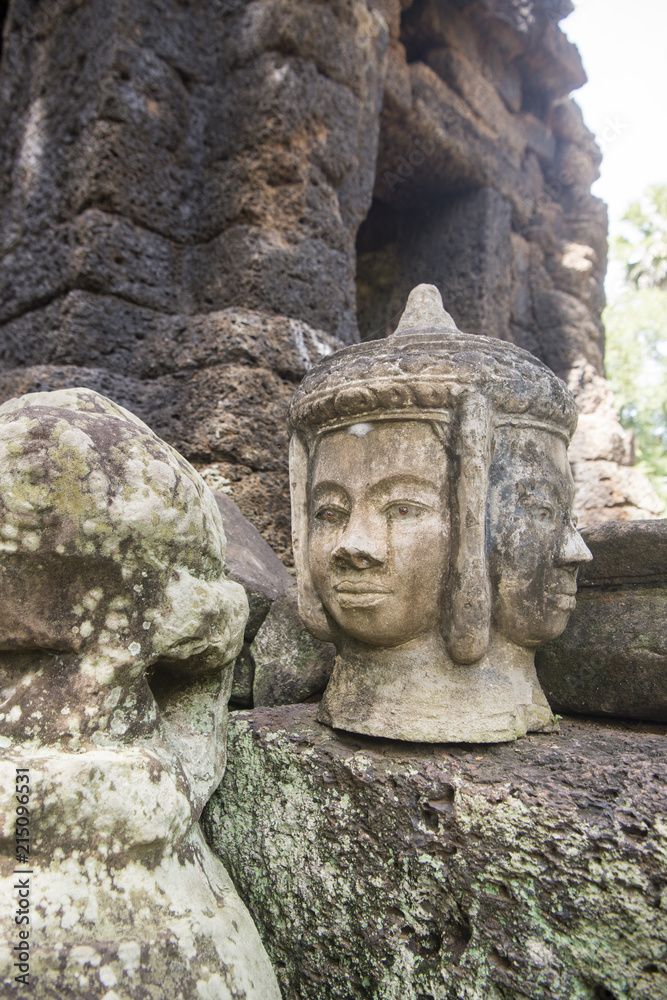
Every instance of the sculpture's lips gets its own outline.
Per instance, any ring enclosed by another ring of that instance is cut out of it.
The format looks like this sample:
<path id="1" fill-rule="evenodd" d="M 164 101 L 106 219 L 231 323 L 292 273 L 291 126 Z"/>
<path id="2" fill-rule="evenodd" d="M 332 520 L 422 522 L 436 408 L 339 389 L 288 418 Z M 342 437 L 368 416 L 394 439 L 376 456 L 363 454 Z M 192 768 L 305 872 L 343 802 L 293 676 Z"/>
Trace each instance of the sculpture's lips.
<path id="1" fill-rule="evenodd" d="M 557 576 L 553 577 L 551 582 L 547 587 L 547 591 L 554 596 L 558 596 L 575 597 L 577 593 L 577 585 L 576 574 L 565 572 L 561 572 Z"/>
<path id="2" fill-rule="evenodd" d="M 369 581 L 360 582 L 342 581 L 333 587 L 338 595 L 338 602 L 341 608 L 345 609 L 362 608 L 369 608 L 381 603 L 392 593 L 391 589 L 382 584 Z"/>
<path id="3" fill-rule="evenodd" d="M 360 582 L 342 581 L 333 587 L 338 593 L 362 595 L 375 594 L 388 594 L 392 592 L 391 589 L 381 584 L 368 581 Z"/>
<path id="4" fill-rule="evenodd" d="M 564 611 L 573 611 L 576 606 L 576 597 L 577 589 L 575 584 L 574 586 L 568 585 L 554 586 L 547 591 L 556 604 Z"/>

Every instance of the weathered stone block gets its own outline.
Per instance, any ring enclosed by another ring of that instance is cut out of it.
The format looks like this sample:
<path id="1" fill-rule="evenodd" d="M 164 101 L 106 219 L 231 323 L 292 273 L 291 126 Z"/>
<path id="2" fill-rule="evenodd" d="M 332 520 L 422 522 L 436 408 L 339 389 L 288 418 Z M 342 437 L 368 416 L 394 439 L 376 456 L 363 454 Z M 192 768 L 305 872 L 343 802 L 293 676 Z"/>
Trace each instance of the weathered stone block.
<path id="1" fill-rule="evenodd" d="M 611 520 L 638 520 L 661 515 L 664 510 L 664 505 L 653 489 L 646 477 L 636 468 L 618 465 L 612 461 L 600 459 L 585 461 L 574 461 L 573 472 L 577 489 L 577 494 L 575 502 L 581 521 L 589 525 Z"/>
<path id="2" fill-rule="evenodd" d="M 557 24 L 549 23 L 540 40 L 540 47 L 526 53 L 520 61 L 521 70 L 526 75 L 530 75 L 532 87 L 537 91 L 541 91 L 551 99 L 563 97 L 586 83 L 587 79 L 578 50 L 575 45 L 568 40 Z M 544 19 L 545 11 L 538 11 L 542 15 L 539 20 Z M 510 5 L 516 9 L 516 4 Z"/>
<path id="3" fill-rule="evenodd" d="M 188 254 L 186 265 L 190 281 L 195 289 L 196 309 L 202 312 L 211 307 L 219 309 L 229 306 L 247 305 L 251 308 L 300 318 L 317 327 L 329 329 L 346 342 L 354 341 L 354 271 L 347 252 L 316 237 L 297 235 L 286 241 L 279 230 L 242 225 L 230 228 L 210 243 L 195 248 Z"/>
<path id="4" fill-rule="evenodd" d="M 429 747 L 335 733 L 315 721 L 316 705 L 301 705 L 232 714 L 229 730 L 229 761 L 225 778 L 206 811 L 205 826 L 210 843 L 233 872 L 241 895 L 255 917 L 281 983 L 284 1000 L 600 1000 L 656 1000 L 667 997 L 665 893 L 667 727 L 564 718 L 559 734 L 530 735 L 515 745 Z"/>
<path id="5" fill-rule="evenodd" d="M 412 286 L 424 282 L 433 283 L 444 292 L 447 308 L 461 329 L 506 339 L 511 311 L 512 280 L 510 255 L 504 249 L 510 245 L 511 227 L 511 208 L 508 201 L 491 188 L 482 188 L 463 196 L 433 205 L 424 214 L 411 213 L 399 236 L 400 278 L 399 292 L 394 301 L 399 306 L 404 303 Z"/>
<path id="6" fill-rule="evenodd" d="M 69 277 L 80 287 L 100 293 L 107 293 L 149 308 L 166 311 L 176 311 L 179 305 L 181 263 L 179 250 L 168 240 L 123 218 L 95 209 L 89 209 L 79 216 L 72 228 L 71 238 L 75 245 L 69 264 Z"/>
<path id="7" fill-rule="evenodd" d="M 231 694 L 231 700 L 242 706 L 252 706 L 255 666 L 250 647 L 271 608 L 273 602 L 293 586 L 294 581 L 278 557 L 252 524 L 245 517 L 229 495 L 216 490 L 214 495 L 221 514 L 227 540 L 226 565 L 228 576 L 245 589 L 249 605 L 249 615 L 244 634 L 244 645 L 235 663 Z"/>
<path id="8" fill-rule="evenodd" d="M 585 360 L 596 374 L 603 372 L 603 360 L 598 326 L 590 312 L 580 300 L 563 292 L 554 290 L 535 293 L 534 308 L 540 332 L 540 339 L 543 345 L 540 355 L 547 365 L 561 377 L 565 378 L 581 359 Z"/>
<path id="9" fill-rule="evenodd" d="M 537 651 L 536 662 L 539 677 L 552 707 L 559 711 L 591 713 L 667 722 L 667 520 L 641 520 L 629 522 L 612 522 L 581 530 L 595 559 L 581 570 L 576 608 L 563 634 Z"/>
<path id="10" fill-rule="evenodd" d="M 592 375 L 586 371 L 586 384 L 582 386 L 584 371 L 582 366 L 571 373 L 570 382 L 574 382 L 573 375 L 579 376 L 581 389 L 577 396 L 579 419 L 576 431 L 568 451 L 570 462 L 574 464 L 583 462 L 600 460 L 611 461 L 627 466 L 633 465 L 635 461 L 634 450 L 634 439 L 632 433 L 622 427 L 614 398 L 606 380 L 600 375 Z"/>
<path id="11" fill-rule="evenodd" d="M 456 48 L 433 48 L 427 53 L 425 61 L 437 74 L 463 98 L 473 111 L 492 131 L 501 143 L 506 146 L 521 158 L 525 152 L 526 141 L 518 120 L 506 108 L 494 85 L 463 55 Z"/>
<path id="12" fill-rule="evenodd" d="M 250 642 L 254 639 L 273 602 L 293 586 L 294 581 L 280 560 L 256 529 L 244 516 L 230 496 L 216 490 L 214 495 L 221 514 L 227 540 L 226 563 L 227 573 L 230 578 L 244 587 L 249 600 L 250 615 L 245 630 L 245 641 Z"/>
<path id="13" fill-rule="evenodd" d="M 252 702 L 256 707 L 289 704 L 303 701 L 323 691 L 332 672 L 335 655 L 334 647 L 329 643 L 320 642 L 308 633 L 298 612 L 296 587 L 276 599 L 272 605 L 250 648 L 250 654 L 255 664 Z"/>

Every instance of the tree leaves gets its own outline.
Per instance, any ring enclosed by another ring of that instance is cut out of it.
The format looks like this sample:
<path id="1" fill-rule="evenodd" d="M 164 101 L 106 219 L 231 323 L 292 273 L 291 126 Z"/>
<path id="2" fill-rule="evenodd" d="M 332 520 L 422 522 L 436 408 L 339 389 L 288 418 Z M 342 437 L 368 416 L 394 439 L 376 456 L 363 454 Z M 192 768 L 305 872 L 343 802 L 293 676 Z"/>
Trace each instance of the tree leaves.
<path id="1" fill-rule="evenodd" d="M 624 219 L 635 229 L 630 236 L 619 236 L 614 242 L 611 251 L 626 264 L 625 290 L 604 310 L 603 319 L 606 330 L 606 347 L 605 360 L 608 378 L 621 412 L 621 423 L 635 433 L 635 445 L 640 468 L 646 473 L 659 495 L 667 502 L 667 185 L 654 185 L 648 189 L 644 197 L 630 206 Z"/>

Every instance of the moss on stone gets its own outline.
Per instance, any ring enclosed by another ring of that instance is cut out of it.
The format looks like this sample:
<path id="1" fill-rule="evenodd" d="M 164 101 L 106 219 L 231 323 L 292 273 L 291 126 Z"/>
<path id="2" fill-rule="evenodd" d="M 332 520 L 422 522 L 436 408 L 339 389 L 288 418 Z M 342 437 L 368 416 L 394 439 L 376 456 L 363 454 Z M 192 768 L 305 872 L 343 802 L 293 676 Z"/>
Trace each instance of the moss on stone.
<path id="1" fill-rule="evenodd" d="M 253 913 L 280 978 L 285 1000 L 395 1000 L 511 1000 L 528 997 L 537 1000 L 656 1000 L 667 997 L 665 862 L 667 855 L 664 787 L 667 776 L 667 746 L 664 728 L 640 729 L 564 719 L 559 734 L 530 735 L 514 746 L 425 747 L 337 734 L 314 721 L 315 707 L 306 705 L 233 714 L 229 732 L 229 765 L 224 781 L 208 808 L 204 823 L 210 841 L 233 872 L 242 896 Z"/>

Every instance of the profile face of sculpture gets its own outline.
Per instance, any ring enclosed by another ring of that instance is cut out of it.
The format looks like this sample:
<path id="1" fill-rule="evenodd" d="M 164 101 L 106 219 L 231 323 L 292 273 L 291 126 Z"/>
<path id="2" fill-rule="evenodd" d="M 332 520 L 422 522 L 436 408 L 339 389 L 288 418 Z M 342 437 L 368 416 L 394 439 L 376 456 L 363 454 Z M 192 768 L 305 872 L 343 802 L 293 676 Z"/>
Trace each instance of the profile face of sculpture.
<path id="1" fill-rule="evenodd" d="M 446 502 L 446 466 L 444 450 L 431 425 L 421 421 L 380 421 L 372 423 L 359 423 L 324 434 L 317 443 L 312 467 L 309 559 L 314 585 L 326 610 L 341 635 L 372 646 L 391 647 L 404 643 L 430 630 L 438 630 L 442 616 L 442 578 L 448 555 L 448 510 Z"/>
<path id="2" fill-rule="evenodd" d="M 573 521 L 574 484 L 563 440 L 550 433 L 530 428 L 509 431 L 502 427 L 496 433 L 497 440 L 490 475 L 489 508 L 489 568 L 494 596 L 492 622 L 501 634 L 523 646 L 535 646 L 561 634 L 576 603 L 576 580 L 578 567 L 592 558 Z"/>
<path id="3" fill-rule="evenodd" d="M 563 383 L 537 359 L 508 343 L 459 332 L 432 285 L 414 289 L 396 333 L 386 340 L 352 346 L 321 362 L 307 375 L 292 401 L 290 457 L 294 546 L 301 616 L 315 636 L 335 642 L 338 654 L 318 715 L 321 722 L 350 731 L 417 741 L 495 742 L 514 739 L 530 731 L 548 731 L 556 725 L 534 669 L 534 647 L 561 632 L 574 605 L 577 565 L 591 557 L 572 523 L 573 485 L 565 450 L 576 425 L 576 405 Z"/>
<path id="4" fill-rule="evenodd" d="M 8 899 L 15 894 L 16 773 L 29 774 L 35 822 L 22 864 L 29 870 L 32 853 L 38 855 L 39 875 L 30 884 L 31 922 L 21 943 L 30 953 L 30 989 L 37 995 L 81 997 L 120 995 L 133 1000 L 149 995 L 182 996 L 229 994 L 250 1000 L 279 1000 L 278 986 L 254 926 L 224 869 L 205 843 L 197 820 L 224 770 L 227 708 L 234 659 L 241 646 L 249 607 L 243 588 L 224 577 L 225 535 L 215 499 L 194 469 L 132 414 L 91 390 L 73 389 L 27 395 L 0 405 L 0 832 L 0 886 Z M 15 987 L 12 952 L 0 947 L 0 983 Z M 17 929 L 10 909 L 0 920 L 4 941 L 12 941 Z"/>

